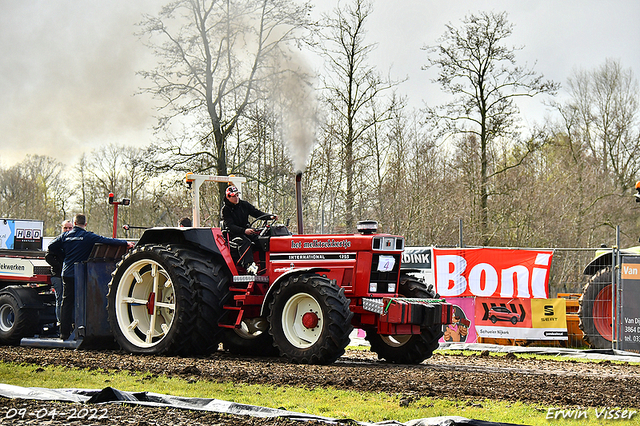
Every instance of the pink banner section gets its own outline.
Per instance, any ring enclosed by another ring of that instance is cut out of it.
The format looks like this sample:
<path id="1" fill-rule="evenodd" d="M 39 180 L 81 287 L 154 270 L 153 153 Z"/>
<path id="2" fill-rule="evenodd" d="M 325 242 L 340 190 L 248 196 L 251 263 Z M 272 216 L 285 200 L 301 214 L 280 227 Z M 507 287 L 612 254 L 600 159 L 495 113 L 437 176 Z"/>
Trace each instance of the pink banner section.
<path id="1" fill-rule="evenodd" d="M 446 297 L 447 302 L 454 305 L 454 323 L 443 327 L 443 336 L 439 342 L 466 343 L 476 343 L 478 338 L 505 339 L 544 340 L 567 340 L 568 336 L 567 329 L 565 299 L 539 299 L 460 297 Z"/>
<path id="2" fill-rule="evenodd" d="M 475 299 L 472 297 L 456 297 L 454 298 L 447 298 L 447 302 L 454 305 L 454 323 L 442 326 L 444 334 L 439 342 L 473 343 L 477 342 L 477 337 L 475 329 Z"/>

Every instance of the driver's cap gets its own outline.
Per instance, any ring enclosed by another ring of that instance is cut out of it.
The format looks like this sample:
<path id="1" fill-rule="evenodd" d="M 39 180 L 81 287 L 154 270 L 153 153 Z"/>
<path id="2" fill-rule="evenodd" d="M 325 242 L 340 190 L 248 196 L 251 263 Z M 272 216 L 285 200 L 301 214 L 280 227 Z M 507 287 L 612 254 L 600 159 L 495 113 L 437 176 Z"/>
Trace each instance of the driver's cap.
<path id="1" fill-rule="evenodd" d="M 232 185 L 233 186 L 229 186 L 226 190 L 226 197 L 233 196 L 239 194 L 239 191 L 237 187 Z"/>

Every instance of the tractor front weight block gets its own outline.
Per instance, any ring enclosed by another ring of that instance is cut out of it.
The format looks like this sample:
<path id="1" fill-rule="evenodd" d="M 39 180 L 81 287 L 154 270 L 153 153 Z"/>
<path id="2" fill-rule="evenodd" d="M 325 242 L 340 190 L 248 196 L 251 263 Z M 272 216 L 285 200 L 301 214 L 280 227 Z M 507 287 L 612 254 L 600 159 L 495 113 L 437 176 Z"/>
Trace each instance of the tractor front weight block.
<path id="1" fill-rule="evenodd" d="M 451 324 L 453 315 L 453 305 L 447 303 L 442 299 L 389 298 L 384 298 L 380 299 L 363 299 L 363 309 L 379 314 L 378 328 L 382 334 L 420 334 L 420 327 L 429 327 L 442 324 Z"/>

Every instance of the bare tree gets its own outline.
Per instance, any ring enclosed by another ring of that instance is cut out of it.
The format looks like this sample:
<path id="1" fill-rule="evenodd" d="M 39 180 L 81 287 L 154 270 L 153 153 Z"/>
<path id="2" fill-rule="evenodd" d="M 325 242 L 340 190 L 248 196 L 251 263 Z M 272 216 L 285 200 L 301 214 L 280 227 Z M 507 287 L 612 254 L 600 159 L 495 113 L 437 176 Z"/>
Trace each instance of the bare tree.
<path id="1" fill-rule="evenodd" d="M 197 172 L 212 170 L 223 176 L 228 172 L 227 140 L 245 111 L 255 98 L 256 91 L 267 90 L 263 85 L 264 79 L 281 71 L 274 67 L 274 57 L 285 54 L 287 45 L 301 35 L 297 31 L 306 27 L 309 4 L 297 5 L 289 0 L 247 0 L 243 1 L 221 0 L 178 0 L 164 6 L 157 17 L 147 16 L 142 25 L 141 36 L 148 36 L 148 44 L 160 60 L 159 64 L 154 70 L 140 73 L 154 84 L 146 89 L 164 102 L 159 126 L 170 131 L 175 116 L 191 115 L 191 122 L 183 130 L 187 132 L 186 144 L 172 139 L 164 148 L 170 156 L 165 168 L 195 167 Z M 219 193 L 222 201 L 225 186 L 220 184 Z"/>
<path id="2" fill-rule="evenodd" d="M 342 160 L 345 183 L 344 201 L 345 205 L 345 226 L 347 231 L 352 231 L 354 227 L 354 201 L 356 197 L 355 185 L 357 173 L 357 163 L 366 156 L 359 150 L 367 133 L 375 125 L 390 118 L 393 105 L 379 106 L 377 112 L 373 107 L 374 101 L 382 98 L 383 92 L 398 84 L 389 79 L 383 78 L 375 69 L 366 62 L 369 55 L 376 45 L 365 42 L 365 24 L 372 11 L 372 3 L 367 0 L 354 0 L 351 4 L 342 9 L 336 8 L 331 16 L 325 16 L 325 25 L 329 32 L 324 38 L 322 54 L 327 60 L 328 73 L 323 81 L 328 95 L 325 99 L 340 125 L 331 129 L 338 130 L 342 145 Z"/>
<path id="3" fill-rule="evenodd" d="M 505 41 L 512 34 L 513 26 L 508 22 L 506 13 L 483 12 L 463 18 L 460 29 L 448 23 L 445 33 L 438 41 L 438 45 L 425 48 L 430 54 L 428 67 L 437 67 L 439 71 L 436 81 L 444 91 L 454 95 L 453 100 L 440 108 L 428 109 L 429 117 L 436 120 L 444 133 L 474 133 L 478 139 L 480 162 L 479 202 L 480 216 L 479 224 L 483 237 L 483 244 L 487 244 L 489 238 L 488 219 L 489 181 L 492 175 L 500 173 L 502 169 L 491 169 L 490 146 L 497 140 L 514 136 L 517 115 L 519 111 L 515 101 L 517 97 L 532 97 L 542 93 L 554 94 L 559 86 L 551 81 L 546 81 L 532 69 L 516 65 L 515 54 L 518 48 L 506 46 Z M 520 163 L 521 159 L 516 159 L 515 164 Z"/>
<path id="4" fill-rule="evenodd" d="M 158 210 L 159 198 L 165 195 L 170 198 L 175 197 L 175 191 L 164 188 L 158 192 L 155 187 L 163 183 L 152 181 L 150 175 L 142 169 L 142 164 L 146 154 L 144 149 L 112 144 L 101 147 L 82 157 L 75 167 L 76 185 L 76 208 L 87 215 L 92 231 L 107 235 L 111 234 L 113 225 L 113 207 L 108 202 L 108 193 L 114 193 L 116 202 L 126 198 L 130 200 L 130 205 L 119 208 L 119 225 L 126 224 L 137 226 L 152 226 L 158 223 Z M 182 187 L 176 184 L 176 174 L 166 173 L 162 180 L 175 189 Z M 176 225 L 178 217 L 172 217 L 167 221 L 167 225 Z M 116 232 L 123 233 L 119 226 Z M 132 237 L 133 232 L 126 235 Z M 172 203 L 179 207 L 179 203 Z M 182 198 L 187 198 L 185 193 Z"/>
<path id="5" fill-rule="evenodd" d="M 638 118 L 640 104 L 640 93 L 637 82 L 631 69 L 623 69 L 619 61 L 608 58 L 603 65 L 591 71 L 575 71 L 568 81 L 571 98 L 567 105 L 562 107 L 562 111 L 573 111 L 577 121 L 576 126 L 582 139 L 593 156 L 598 160 L 605 175 L 611 170 L 617 185 L 623 193 L 631 187 L 640 168 L 640 128 Z"/>
<path id="6" fill-rule="evenodd" d="M 340 189 L 344 182 L 344 178 L 340 155 L 341 145 L 337 130 L 338 126 L 330 117 L 322 124 L 321 135 L 308 163 L 308 169 L 313 170 L 309 178 L 305 179 L 305 186 L 304 191 L 312 201 L 313 207 L 306 209 L 311 213 L 306 225 L 308 229 L 307 232 L 316 232 L 329 233 L 343 231 L 338 212 L 344 210 L 340 193 Z"/>
<path id="7" fill-rule="evenodd" d="M 44 230 L 47 235 L 54 235 L 58 233 L 60 221 L 66 217 L 71 192 L 67 181 L 63 174 L 64 167 L 62 163 L 48 156 L 34 155 L 27 155 L 24 160 L 5 170 L 0 169 L 0 217 L 5 218 L 28 219 L 44 220 Z"/>

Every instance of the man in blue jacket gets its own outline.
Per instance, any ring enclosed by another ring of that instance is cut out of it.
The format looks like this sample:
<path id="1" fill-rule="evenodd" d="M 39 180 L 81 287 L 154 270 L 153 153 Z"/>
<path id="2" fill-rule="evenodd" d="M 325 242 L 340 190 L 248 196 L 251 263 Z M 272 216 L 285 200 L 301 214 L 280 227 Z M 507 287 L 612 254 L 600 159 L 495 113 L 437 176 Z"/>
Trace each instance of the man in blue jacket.
<path id="1" fill-rule="evenodd" d="M 74 219 L 74 226 L 71 231 L 65 232 L 53 240 L 48 247 L 49 252 L 58 254 L 64 258 L 62 270 L 63 288 L 63 295 L 60 324 L 60 337 L 64 340 L 68 339 L 71 333 L 72 325 L 72 317 L 75 300 L 75 264 L 81 262 L 86 261 L 89 257 L 95 243 L 115 245 L 126 245 L 131 249 L 135 244 L 123 240 L 104 237 L 85 230 L 87 224 L 86 216 L 82 214 L 77 214 Z"/>
<path id="2" fill-rule="evenodd" d="M 54 253 L 47 251 L 45 258 L 46 262 L 50 264 L 52 273 L 51 282 L 55 290 L 56 307 L 55 309 L 58 326 L 61 318 L 61 311 L 63 291 L 62 275 L 62 270 L 64 258 L 63 253 L 60 252 Z M 69 220 L 64 220 L 61 225 L 61 234 L 73 229 L 73 223 Z"/>

